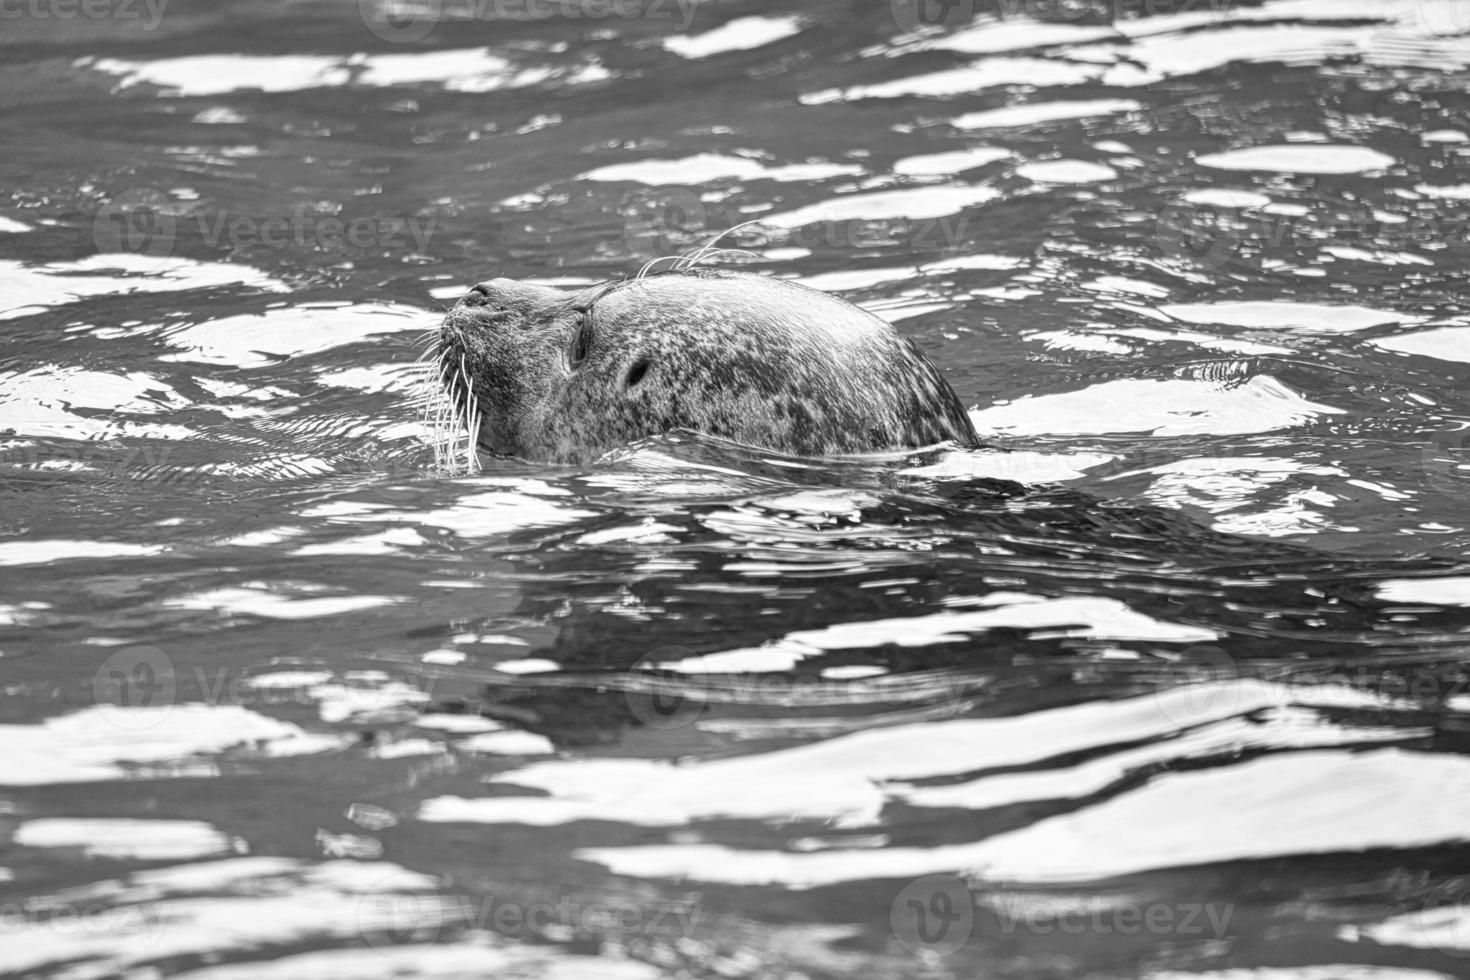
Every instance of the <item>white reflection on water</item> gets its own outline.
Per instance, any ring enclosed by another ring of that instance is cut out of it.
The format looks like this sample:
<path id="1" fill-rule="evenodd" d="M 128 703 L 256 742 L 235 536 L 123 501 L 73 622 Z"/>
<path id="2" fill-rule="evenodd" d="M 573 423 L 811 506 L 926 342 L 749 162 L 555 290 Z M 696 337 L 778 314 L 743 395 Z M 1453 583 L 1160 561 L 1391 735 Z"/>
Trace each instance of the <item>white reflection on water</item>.
<path id="1" fill-rule="evenodd" d="M 10 843 L 21 847 L 74 851 L 86 857 L 117 860 L 176 861 L 213 857 L 244 850 L 244 843 L 201 821 L 168 820 L 44 818 L 22 822 L 15 830 Z"/>
<path id="2" fill-rule="evenodd" d="M 780 882 L 794 888 L 871 878 L 899 878 L 958 869 L 961 875 L 988 882 L 1046 883 L 1095 881 L 1143 871 L 1275 856 L 1398 847 L 1409 848 L 1464 841 L 1468 833 L 1459 815 L 1470 800 L 1470 760 L 1390 748 L 1364 752 L 1308 750 L 1268 756 L 1235 765 L 1161 775 L 1141 788 L 1085 808 L 967 844 L 812 853 L 743 850 L 704 844 L 585 848 L 579 854 L 620 874 L 746 884 Z M 1282 812 L 1302 814 L 1303 822 L 1283 828 Z"/>
<path id="3" fill-rule="evenodd" d="M 336 736 L 310 735 L 299 727 L 238 706 L 187 704 L 135 707 L 107 704 L 29 724 L 0 725 L 0 786 L 24 786 L 126 779 L 129 765 L 153 765 L 180 763 L 246 743 L 257 744 L 266 755 L 289 755 L 301 750 L 315 752 L 342 744 Z M 207 776 L 208 766 L 179 766 L 176 772 L 162 767 L 149 770 L 149 775 Z"/>
<path id="4" fill-rule="evenodd" d="M 567 70 L 550 69 L 533 63 L 525 64 L 487 49 L 476 48 L 400 54 L 310 55 L 264 55 L 220 54 L 140 61 L 115 58 L 84 58 L 78 64 L 119 78 L 118 87 L 123 90 L 143 84 L 159 86 L 172 94 L 187 96 L 217 95 L 239 91 L 288 92 L 347 85 L 382 86 L 430 84 L 461 92 L 485 92 L 531 86 L 552 81 L 567 83 L 591 82 L 607 78 L 607 71 L 594 63 Z"/>
<path id="5" fill-rule="evenodd" d="M 692 35 L 674 33 L 666 37 L 663 42 L 665 48 L 685 58 L 696 59 L 732 51 L 752 49 L 793 36 L 803 28 L 803 19 L 796 16 L 779 17 L 745 17 L 732 20 L 715 29 Z"/>
<path id="6" fill-rule="evenodd" d="M 970 412 L 979 433 L 1026 434 L 1150 432 L 1155 435 L 1218 434 L 1265 432 L 1297 426 L 1320 415 L 1343 414 L 1343 410 L 1307 400 L 1274 378 L 1261 374 L 1235 385 L 1180 379 L 1162 380 L 1126 379 L 1104 382 L 1078 391 L 1021 398 L 1009 403 Z"/>
<path id="7" fill-rule="evenodd" d="M 944 792 L 987 798 L 992 806 L 1044 798 L 1048 791 L 1070 798 L 1073 784 L 1066 779 L 985 772 L 1057 760 L 1055 772 L 1076 772 L 1079 787 L 1101 788 L 1136 765 L 1233 749 L 1249 743 L 1258 747 L 1293 748 L 1413 737 L 1413 730 L 1339 727 L 1290 706 L 1293 701 L 1310 700 L 1315 705 L 1362 706 L 1364 694 L 1344 687 L 1313 686 L 1304 700 L 1295 689 L 1247 680 L 1163 691 L 1146 697 L 1080 705 L 1012 717 L 935 721 L 866 731 L 778 751 L 678 765 L 646 759 L 582 759 L 534 764 L 493 778 L 495 783 L 543 790 L 547 796 L 443 797 L 426 801 L 419 816 L 427 820 L 550 825 L 585 819 L 610 819 L 646 826 L 677 826 L 688 821 L 729 817 L 780 822 L 821 819 L 846 828 L 881 824 L 884 806 L 916 795 L 921 805 L 926 791 L 907 785 L 920 780 L 971 774 Z M 925 873 L 968 866 L 970 850 L 984 843 L 876 854 L 793 858 L 789 876 L 746 879 L 738 860 L 721 871 L 715 854 L 724 850 L 673 845 L 647 850 L 609 849 L 594 858 L 629 870 L 646 853 L 651 862 L 695 860 L 706 880 L 775 881 L 800 884 Z M 1159 739 L 1153 752 L 1126 751 L 1117 762 L 1061 762 L 1070 754 L 1110 744 L 1124 744 Z M 758 875 L 767 875 L 790 856 L 772 856 Z M 993 778 L 1014 796 L 989 792 L 984 785 Z M 823 862 L 823 870 L 807 873 L 807 860 Z M 1272 709 L 1265 722 L 1242 720 Z M 1199 733 L 1181 741 L 1172 740 L 1191 729 Z M 658 875 L 648 867 L 627 873 Z M 1127 859 L 1140 860 L 1145 847 Z"/>
<path id="8" fill-rule="evenodd" d="M 91 256 L 79 260 L 33 265 L 0 260 L 0 320 L 32 315 L 57 306 L 90 297 L 137 292 L 170 292 L 231 284 L 273 292 L 286 291 L 286 284 L 247 265 L 120 252 Z"/>

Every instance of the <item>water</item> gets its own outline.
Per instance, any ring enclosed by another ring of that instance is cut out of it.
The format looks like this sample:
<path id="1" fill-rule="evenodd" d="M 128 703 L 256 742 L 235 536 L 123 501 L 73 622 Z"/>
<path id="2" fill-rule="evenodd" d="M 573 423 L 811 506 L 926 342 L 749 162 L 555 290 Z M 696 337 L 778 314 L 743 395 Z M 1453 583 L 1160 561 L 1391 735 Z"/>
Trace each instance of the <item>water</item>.
<path id="1" fill-rule="evenodd" d="M 1470 8 L 1458 1 L 1087 4 L 432 4 L 383 11 L 341 2 L 76 6 L 50 0 L 0 22 L 0 481 L 0 841 L 0 971 L 19 976 L 356 977 L 1166 977 L 1414 980 L 1463 974 L 1470 945 L 1468 516 L 1470 319 L 1465 304 Z M 475 476 L 437 471 L 411 408 L 414 344 L 470 283 L 497 275 L 573 286 L 627 274 L 752 219 L 720 261 L 830 289 L 890 319 L 941 365 L 994 450 L 815 463 L 674 435 L 578 470 L 488 460 Z"/>

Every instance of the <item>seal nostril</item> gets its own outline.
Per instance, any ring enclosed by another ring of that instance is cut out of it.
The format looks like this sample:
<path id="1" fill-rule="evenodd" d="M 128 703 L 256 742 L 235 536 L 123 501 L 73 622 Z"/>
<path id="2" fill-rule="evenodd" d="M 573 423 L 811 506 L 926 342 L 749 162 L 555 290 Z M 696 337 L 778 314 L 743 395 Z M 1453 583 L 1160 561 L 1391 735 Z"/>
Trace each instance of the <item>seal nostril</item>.
<path id="1" fill-rule="evenodd" d="M 648 359 L 641 359 L 630 367 L 625 377 L 625 387 L 630 388 L 634 387 L 640 383 L 644 378 L 650 366 Z"/>
<path id="2" fill-rule="evenodd" d="M 461 304 L 465 306 L 476 307 L 485 305 L 489 298 L 490 292 L 487 284 L 482 283 L 474 286 L 461 300 Z"/>

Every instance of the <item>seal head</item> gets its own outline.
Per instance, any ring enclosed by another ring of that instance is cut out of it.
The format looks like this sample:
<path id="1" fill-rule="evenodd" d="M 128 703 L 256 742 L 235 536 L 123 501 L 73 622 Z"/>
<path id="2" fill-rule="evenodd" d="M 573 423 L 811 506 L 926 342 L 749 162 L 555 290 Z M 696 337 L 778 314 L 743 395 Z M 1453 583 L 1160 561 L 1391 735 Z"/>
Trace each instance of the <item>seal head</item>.
<path id="1" fill-rule="evenodd" d="M 920 350 L 887 322 L 838 298 L 785 280 L 717 270 L 691 270 L 611 282 L 575 292 L 498 279 L 478 284 L 448 313 L 431 356 L 451 414 L 464 423 L 483 451 L 538 461 L 578 464 L 643 437 L 683 428 L 793 455 L 820 456 L 902 450 L 951 441 L 970 447 L 978 438 L 958 396 Z"/>

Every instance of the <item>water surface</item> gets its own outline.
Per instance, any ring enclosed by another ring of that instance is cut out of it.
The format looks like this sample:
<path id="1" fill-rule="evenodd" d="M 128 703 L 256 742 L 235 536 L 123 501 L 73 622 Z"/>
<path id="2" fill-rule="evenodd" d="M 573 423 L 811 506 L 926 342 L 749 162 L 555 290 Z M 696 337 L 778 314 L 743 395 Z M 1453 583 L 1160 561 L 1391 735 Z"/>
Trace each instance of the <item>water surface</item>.
<path id="1" fill-rule="evenodd" d="M 1462 975 L 1470 946 L 1470 669 L 1470 453 L 1470 314 L 1465 305 L 1470 10 L 1455 0 L 1140 4 L 560 4 L 131 3 L 67 18 L 59 0 L 0 26 L 0 916 L 0 972 L 27 977 L 1092 977 L 1424 980 Z M 498 275 L 572 287 L 632 273 L 753 219 L 715 261 L 828 289 L 890 320 L 941 365 L 991 449 L 819 463 L 676 434 L 574 470 L 487 459 L 475 474 L 439 468 L 413 410 L 416 344 L 471 283 Z"/>

